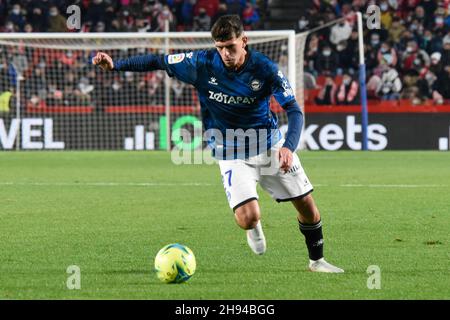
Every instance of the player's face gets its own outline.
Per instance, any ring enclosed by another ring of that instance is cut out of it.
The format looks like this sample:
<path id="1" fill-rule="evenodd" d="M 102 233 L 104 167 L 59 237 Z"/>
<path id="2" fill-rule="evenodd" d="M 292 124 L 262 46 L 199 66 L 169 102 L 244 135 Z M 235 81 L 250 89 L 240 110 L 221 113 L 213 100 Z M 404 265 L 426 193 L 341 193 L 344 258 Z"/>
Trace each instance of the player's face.
<path id="1" fill-rule="evenodd" d="M 244 63 L 245 59 L 246 52 L 245 48 L 248 40 L 246 36 L 241 36 L 237 38 L 233 37 L 232 39 L 225 41 L 215 41 L 215 45 L 220 55 L 225 66 L 229 68 L 238 68 Z"/>

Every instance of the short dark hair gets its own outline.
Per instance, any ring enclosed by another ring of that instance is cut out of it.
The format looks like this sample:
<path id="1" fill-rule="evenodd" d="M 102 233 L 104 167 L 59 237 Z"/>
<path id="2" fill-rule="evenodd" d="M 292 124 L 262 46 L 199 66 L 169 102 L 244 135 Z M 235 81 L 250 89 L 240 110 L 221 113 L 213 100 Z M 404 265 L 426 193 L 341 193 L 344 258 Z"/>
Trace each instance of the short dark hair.
<path id="1" fill-rule="evenodd" d="M 211 34 L 214 41 L 227 41 L 231 39 L 235 36 L 236 38 L 240 36 L 243 32 L 243 25 L 241 20 L 238 15 L 224 15 L 219 18 L 214 24 L 211 30 Z"/>

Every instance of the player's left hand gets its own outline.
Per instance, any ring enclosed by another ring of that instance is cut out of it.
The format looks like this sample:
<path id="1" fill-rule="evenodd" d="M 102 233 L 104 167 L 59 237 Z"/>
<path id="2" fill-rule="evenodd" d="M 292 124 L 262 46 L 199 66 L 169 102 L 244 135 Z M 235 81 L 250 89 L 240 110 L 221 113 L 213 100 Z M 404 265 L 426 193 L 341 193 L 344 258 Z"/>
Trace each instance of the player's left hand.
<path id="1" fill-rule="evenodd" d="M 280 168 L 286 173 L 292 166 L 293 160 L 293 154 L 291 150 L 285 147 L 282 147 L 279 151 L 278 157 L 279 159 L 280 164 Z"/>

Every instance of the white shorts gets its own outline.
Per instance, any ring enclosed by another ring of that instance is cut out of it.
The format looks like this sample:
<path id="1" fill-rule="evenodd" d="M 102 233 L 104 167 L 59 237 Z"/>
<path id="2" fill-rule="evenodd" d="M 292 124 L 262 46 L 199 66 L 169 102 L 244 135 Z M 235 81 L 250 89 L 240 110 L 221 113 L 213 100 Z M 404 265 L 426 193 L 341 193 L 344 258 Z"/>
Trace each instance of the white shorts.
<path id="1" fill-rule="evenodd" d="M 284 142 L 283 140 L 270 149 L 269 155 L 264 153 L 245 160 L 241 159 L 229 160 L 220 160 L 219 163 L 223 184 L 230 208 L 234 210 L 240 206 L 254 199 L 258 199 L 257 189 L 256 189 L 258 181 L 262 188 L 270 194 L 272 198 L 279 202 L 288 201 L 305 196 L 313 191 L 313 187 L 305 173 L 305 172 L 296 153 L 293 154 L 293 164 L 290 170 L 286 173 L 280 169 L 278 158 L 278 151 L 282 146 Z"/>

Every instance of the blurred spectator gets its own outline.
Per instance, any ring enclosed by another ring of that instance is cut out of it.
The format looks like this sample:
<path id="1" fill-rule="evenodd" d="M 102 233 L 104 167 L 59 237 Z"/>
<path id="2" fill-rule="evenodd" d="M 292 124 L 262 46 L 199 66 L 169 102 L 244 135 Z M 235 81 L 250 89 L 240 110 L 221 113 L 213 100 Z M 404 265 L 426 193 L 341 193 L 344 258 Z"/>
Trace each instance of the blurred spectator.
<path id="1" fill-rule="evenodd" d="M 389 40 L 393 42 L 394 43 L 398 43 L 400 40 L 402 35 L 406 30 L 405 26 L 403 25 L 403 21 L 398 17 L 394 17 L 393 22 L 392 20 L 392 25 L 388 32 L 389 36 Z"/>
<path id="2" fill-rule="evenodd" d="M 219 0 L 197 0 L 194 9 L 194 15 L 196 15 L 196 16 L 200 14 L 200 10 L 203 8 L 208 16 L 213 18 L 216 14 L 218 10 L 219 4 Z"/>
<path id="3" fill-rule="evenodd" d="M 388 66 L 393 67 L 395 68 L 397 64 L 398 60 L 397 54 L 395 49 L 393 48 L 389 42 L 384 42 L 381 46 L 378 52 L 378 64 L 379 64 L 383 63 L 383 59 Z"/>
<path id="4" fill-rule="evenodd" d="M 105 21 L 107 21 L 106 17 L 107 13 L 106 10 L 106 6 L 107 6 L 103 0 L 92 0 L 87 9 L 86 16 L 87 14 L 87 20 L 90 21 L 93 26 L 95 26 L 100 22 L 105 23 Z"/>
<path id="5" fill-rule="evenodd" d="M 349 105 L 356 104 L 358 101 L 359 95 L 358 97 L 359 86 L 357 82 L 348 74 L 344 74 L 343 76 L 342 83 L 338 86 L 336 98 L 336 101 L 338 105 Z"/>
<path id="6" fill-rule="evenodd" d="M 430 58 L 428 54 L 423 50 L 419 49 L 416 41 L 412 40 L 408 42 L 405 52 L 402 57 L 402 62 L 401 67 L 404 72 L 406 72 L 416 66 L 429 66 L 430 62 Z"/>
<path id="7" fill-rule="evenodd" d="M 20 4 L 14 4 L 11 11 L 9 15 L 9 20 L 20 30 L 18 31 L 23 31 L 23 28 L 25 24 L 25 18 L 22 13 L 22 10 Z"/>
<path id="8" fill-rule="evenodd" d="M 319 37 L 315 34 L 311 34 L 308 39 L 308 40 L 305 51 L 305 60 L 307 69 L 316 76 L 318 75 L 316 65 L 318 61 L 319 51 Z"/>
<path id="9" fill-rule="evenodd" d="M 321 105 L 336 105 L 336 97 L 337 87 L 332 77 L 331 76 L 327 76 L 323 87 L 318 94 L 315 99 L 316 104 Z"/>
<path id="10" fill-rule="evenodd" d="M 209 31 L 211 26 L 211 18 L 207 15 L 206 10 L 207 9 L 201 8 L 200 7 L 198 16 L 195 16 L 193 22 L 193 30 L 196 31 Z"/>
<path id="11" fill-rule="evenodd" d="M 175 29 L 176 22 L 174 16 L 167 5 L 166 5 L 164 6 L 163 6 L 161 11 L 157 16 L 157 21 L 158 29 L 155 31 L 166 31 L 166 23 L 167 23 L 169 27 L 169 31 L 174 31 Z"/>
<path id="12" fill-rule="evenodd" d="M 445 65 L 450 65 L 450 30 L 445 37 L 444 36 L 443 43 L 442 60 L 442 64 Z"/>
<path id="13" fill-rule="evenodd" d="M 385 0 L 380 3 L 381 17 L 381 24 L 383 27 L 384 28 L 388 30 L 391 28 L 393 17 L 392 13 L 390 9 L 388 1 Z"/>
<path id="14" fill-rule="evenodd" d="M 50 32 L 63 32 L 67 31 L 66 18 L 62 16 L 59 12 L 59 9 L 55 6 L 51 6 L 49 12 L 49 27 L 47 31 Z"/>
<path id="15" fill-rule="evenodd" d="M 315 68 L 319 74 L 328 75 L 335 75 L 336 71 L 336 67 L 339 63 L 337 54 L 333 51 L 330 45 L 326 44 L 325 45 L 323 49 L 318 55 L 316 59 Z"/>
<path id="16" fill-rule="evenodd" d="M 398 73 L 395 69 L 384 63 L 383 71 L 378 87 L 376 90 L 377 95 L 383 100 L 396 100 L 400 98 L 400 93 L 402 89 L 402 83 Z"/>
<path id="17" fill-rule="evenodd" d="M 348 22 L 348 21 L 344 20 L 335 25 L 331 28 L 330 41 L 332 44 L 337 45 L 343 41 L 344 41 L 350 38 L 352 32 L 352 28 Z"/>
<path id="18" fill-rule="evenodd" d="M 24 32 L 27 33 L 31 33 L 33 32 L 33 28 L 31 24 L 30 23 L 26 23 L 28 24 L 25 24 L 24 28 Z"/>
<path id="19" fill-rule="evenodd" d="M 302 32 L 308 29 L 309 29 L 310 21 L 305 17 L 307 16 L 301 16 L 297 23 L 296 30 L 296 32 Z"/>
<path id="20" fill-rule="evenodd" d="M 450 99 L 450 65 L 445 65 L 445 66 L 437 75 L 436 81 L 434 83 L 432 88 L 433 92 L 433 99 L 436 103 L 437 104 L 443 104 L 445 98 L 446 99 Z"/>
<path id="21" fill-rule="evenodd" d="M 442 43 L 442 37 L 433 35 L 433 33 L 429 30 L 425 30 L 423 37 L 420 40 L 419 44 L 420 48 L 424 50 L 428 53 L 430 54 L 437 51 L 441 51 L 443 46 Z"/>

